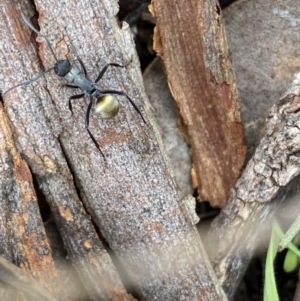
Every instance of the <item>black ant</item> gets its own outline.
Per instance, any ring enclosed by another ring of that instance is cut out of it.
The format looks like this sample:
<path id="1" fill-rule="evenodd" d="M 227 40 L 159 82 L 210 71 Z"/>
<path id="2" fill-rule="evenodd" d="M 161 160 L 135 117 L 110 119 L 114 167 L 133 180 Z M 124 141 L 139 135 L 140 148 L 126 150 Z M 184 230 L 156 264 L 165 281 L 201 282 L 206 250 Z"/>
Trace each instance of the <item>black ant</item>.
<path id="1" fill-rule="evenodd" d="M 89 124 L 90 112 L 93 102 L 93 98 L 96 97 L 95 111 L 102 119 L 110 119 L 117 115 L 119 108 L 119 101 L 112 94 L 124 96 L 128 99 L 131 104 L 141 117 L 144 123 L 146 123 L 144 118 L 136 105 L 130 97 L 124 91 L 106 90 L 100 90 L 96 85 L 106 72 L 109 66 L 121 67 L 125 67 L 115 63 L 110 63 L 104 66 L 100 73 L 94 82 L 88 79 L 87 72 L 83 62 L 78 55 L 74 46 L 70 43 L 71 47 L 83 70 L 84 74 L 82 72 L 77 66 L 71 64 L 68 59 L 62 60 L 58 60 L 54 52 L 48 39 L 37 30 L 33 26 L 27 18 L 22 13 L 22 17 L 27 26 L 37 34 L 45 39 L 56 61 L 54 67 L 48 69 L 42 73 L 28 81 L 19 84 L 7 90 L 3 95 L 20 86 L 28 84 L 36 80 L 48 72 L 54 69 L 54 71 L 58 76 L 63 77 L 73 84 L 73 85 L 66 84 L 67 87 L 81 89 L 83 93 L 69 97 L 69 101 L 68 102 L 70 111 L 73 114 L 71 101 L 86 96 L 89 98 L 89 102 L 86 113 L 85 123 L 85 127 L 91 139 L 104 158 L 104 155 L 98 143 L 92 134 L 89 129 Z"/>

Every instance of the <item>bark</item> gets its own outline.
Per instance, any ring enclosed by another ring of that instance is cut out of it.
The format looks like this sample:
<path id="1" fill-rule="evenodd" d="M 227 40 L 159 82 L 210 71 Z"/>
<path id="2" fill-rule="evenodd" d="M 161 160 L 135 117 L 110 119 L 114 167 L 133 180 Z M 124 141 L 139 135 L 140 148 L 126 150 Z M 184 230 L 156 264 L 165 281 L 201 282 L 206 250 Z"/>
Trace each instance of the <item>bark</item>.
<path id="1" fill-rule="evenodd" d="M 31 85 L 13 91 L 4 97 L 5 108 L 10 119 L 19 151 L 36 177 L 39 185 L 49 204 L 64 242 L 69 257 L 75 266 L 92 300 L 96 300 L 100 297 L 104 300 L 132 300 L 131 296 L 127 294 L 113 265 L 110 258 L 99 239 L 92 222 L 83 207 L 74 185 L 74 181 L 62 149 L 64 145 L 59 143 L 59 116 L 58 112 L 59 108 L 55 107 L 51 98 L 51 91 L 41 85 L 45 80 L 38 81 L 35 88 Z M 4 91 L 10 86 L 29 78 L 34 74 L 41 72 L 40 65 L 34 44 L 30 43 L 31 32 L 20 18 L 21 11 L 30 18 L 33 14 L 32 8 L 28 3 L 23 6 L 17 1 L 7 1 L 2 4 L 3 20 L 1 24 L 2 40 L 1 55 L 6 64 L 3 69 L 4 83 Z M 61 94 L 61 100 L 65 99 Z M 16 70 L 15 66 L 20 66 Z"/>
<path id="2" fill-rule="evenodd" d="M 214 221 L 206 240 L 207 249 L 217 275 L 229 297 L 232 297 L 244 273 L 253 254 L 260 234 L 264 228 L 264 224 L 271 220 L 274 207 L 279 204 L 270 202 L 278 195 L 280 190 L 292 181 L 300 172 L 300 102 L 300 76 L 298 72 L 291 86 L 279 102 L 272 107 L 266 120 L 266 128 L 265 133 L 256 151 L 231 193 L 228 203 L 221 213 Z M 280 202 L 284 201 L 286 194 L 282 195 Z"/>
<path id="3" fill-rule="evenodd" d="M 8 120 L 3 110 L 3 106 L 0 104 L 0 154 L 1 158 L 0 189 L 0 224 L 1 234 L 0 239 L 2 255 L 19 266 L 25 271 L 35 276 L 39 281 L 41 285 L 46 287 L 52 294 L 61 300 L 65 300 L 59 281 L 57 273 L 52 256 L 51 249 L 42 222 L 33 185 L 30 171 L 27 165 L 21 158 L 15 147 L 11 131 Z M 7 274 L 7 270 L 1 264 L 0 271 L 1 275 Z M 18 281 L 18 276 L 10 280 L 13 283 Z M 36 289 L 32 286 L 32 293 Z M 20 282 L 22 277 L 19 276 Z"/>
<path id="4" fill-rule="evenodd" d="M 74 100 L 72 117 L 68 109 L 67 100 L 73 93 L 60 85 L 65 81 L 50 73 L 32 84 L 12 91 L 4 97 L 5 109 L 11 123 L 15 140 L 19 151 L 36 177 L 42 191 L 46 197 L 69 255 L 88 291 L 92 300 L 133 300 L 126 293 L 111 262 L 96 233 L 91 218 L 103 237 L 120 259 L 141 297 L 146 300 L 227 300 L 219 287 L 208 262 L 196 229 L 189 221 L 180 202 L 170 171 L 164 160 L 143 87 L 139 65 L 128 26 L 124 23 L 120 27 L 116 19 L 117 8 L 116 1 L 66 1 L 62 4 L 56 1 L 38 0 L 34 2 L 39 16 L 38 23 L 43 34 L 47 36 L 59 59 L 64 59 L 71 40 L 85 64 L 90 78 L 95 79 L 104 65 L 110 62 L 122 64 L 125 68 L 111 68 L 101 81 L 101 88 L 125 91 L 136 102 L 147 122 L 146 126 L 125 98 L 120 97 L 121 109 L 115 120 L 101 121 L 91 115 L 90 128 L 105 155 L 105 161 L 90 139 L 85 129 L 86 99 Z M 27 1 L 2 1 L 0 58 L 3 63 L 1 78 L 1 90 L 5 91 L 12 86 L 32 77 L 40 72 L 41 66 L 52 67 L 55 61 L 45 41 L 30 39 L 32 32 L 24 24 L 20 16 L 21 11 L 30 18 L 35 14 Z M 74 54 L 70 52 L 69 56 L 74 64 Z"/>
<path id="5" fill-rule="evenodd" d="M 235 82 L 229 59 L 229 55 L 219 6 L 217 1 L 174 1 L 170 0 L 160 1 L 152 0 L 151 10 L 156 19 L 156 24 L 154 40 L 154 45 L 157 52 L 162 58 L 166 69 L 169 84 L 172 94 L 176 101 L 187 128 L 192 151 L 195 174 L 195 183 L 198 187 L 198 191 L 201 199 L 209 201 L 212 206 L 224 206 L 230 191 L 240 174 L 244 163 L 246 150 L 244 140 L 243 126 L 240 119 Z"/>

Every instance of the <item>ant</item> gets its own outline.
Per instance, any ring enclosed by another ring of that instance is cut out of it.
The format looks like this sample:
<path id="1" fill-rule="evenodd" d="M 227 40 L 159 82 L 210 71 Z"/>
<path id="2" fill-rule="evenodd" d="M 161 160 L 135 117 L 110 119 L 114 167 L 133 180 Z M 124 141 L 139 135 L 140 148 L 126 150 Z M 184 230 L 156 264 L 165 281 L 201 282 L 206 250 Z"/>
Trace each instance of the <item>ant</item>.
<path id="1" fill-rule="evenodd" d="M 96 98 L 95 111 L 102 119 L 110 119 L 117 115 L 119 111 L 119 101 L 113 95 L 118 95 L 125 96 L 141 117 L 144 123 L 146 122 L 142 114 L 132 99 L 123 91 L 109 90 L 102 90 L 96 85 L 106 72 L 109 66 L 120 67 L 124 68 L 124 66 L 114 63 L 109 63 L 105 65 L 94 82 L 88 79 L 86 68 L 83 62 L 77 53 L 75 48 L 70 41 L 70 46 L 81 66 L 84 73 L 76 66 L 71 64 L 68 59 L 62 60 L 58 60 L 50 43 L 46 36 L 42 35 L 30 22 L 22 13 L 22 18 L 26 25 L 39 36 L 45 39 L 52 54 L 56 61 L 54 67 L 48 69 L 30 80 L 19 84 L 7 90 L 3 95 L 20 86 L 29 84 L 54 69 L 54 71 L 59 77 L 63 77 L 70 83 L 75 85 L 65 84 L 66 87 L 76 89 L 81 89 L 83 93 L 71 96 L 68 101 L 69 108 L 73 116 L 72 105 L 72 100 L 81 98 L 85 96 L 89 97 L 89 103 L 86 112 L 85 123 L 85 127 L 91 139 L 104 158 L 105 158 L 103 152 L 102 152 L 98 143 L 92 134 L 89 129 L 89 125 L 90 111 L 93 103 L 93 99 Z"/>

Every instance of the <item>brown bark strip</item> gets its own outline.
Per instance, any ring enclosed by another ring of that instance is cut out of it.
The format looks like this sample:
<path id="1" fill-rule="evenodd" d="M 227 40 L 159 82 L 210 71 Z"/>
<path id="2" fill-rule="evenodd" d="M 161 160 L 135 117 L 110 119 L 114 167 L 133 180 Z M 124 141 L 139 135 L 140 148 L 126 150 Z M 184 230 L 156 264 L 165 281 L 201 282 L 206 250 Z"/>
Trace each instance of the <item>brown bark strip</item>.
<path id="1" fill-rule="evenodd" d="M 151 10 L 156 19 L 156 28 L 154 42 L 157 53 L 162 57 L 166 70 L 170 87 L 187 127 L 190 140 L 195 168 L 199 185 L 198 189 L 201 199 L 210 201 L 213 206 L 223 206 L 229 195 L 229 191 L 236 181 L 241 172 L 245 157 L 246 150 L 244 140 L 243 126 L 240 119 L 235 81 L 228 56 L 227 44 L 221 20 L 220 9 L 217 1 L 201 1 L 195 0 L 189 1 L 153 0 Z"/>
<path id="2" fill-rule="evenodd" d="M 25 271 L 32 275 L 54 295 L 60 298 L 60 300 L 65 300 L 63 297 L 64 293 L 59 280 L 52 256 L 51 248 L 48 241 L 40 214 L 29 168 L 16 150 L 8 120 L 4 112 L 1 103 L 0 108 L 0 166 L 1 170 L 0 177 L 0 207 L 1 251 L 3 255 L 19 266 Z"/>
<path id="3" fill-rule="evenodd" d="M 266 130 L 255 153 L 231 193 L 228 203 L 221 213 L 214 221 L 207 238 L 207 248 L 216 273 L 229 297 L 233 295 L 246 269 L 255 249 L 257 238 L 262 231 L 262 224 L 272 219 L 272 206 L 271 202 L 278 193 L 279 189 L 290 183 L 300 172 L 300 73 L 298 73 L 289 89 L 276 105 L 272 107 L 266 120 Z"/>
<path id="4" fill-rule="evenodd" d="M 129 29 L 124 23 L 121 29 L 116 21 L 117 1 L 96 1 L 84 0 L 72 1 L 36 0 L 35 4 L 39 13 L 39 23 L 42 33 L 48 37 L 59 58 L 64 58 L 69 41 L 65 33 L 65 29 L 87 67 L 90 78 L 95 79 L 104 65 L 109 62 L 122 63 L 125 69 L 111 68 L 101 81 L 101 87 L 126 91 L 142 110 L 148 124 L 144 124 L 125 98 L 120 98 L 121 108 L 119 115 L 113 120 L 103 121 L 91 116 L 90 128 L 106 156 L 106 164 L 88 136 L 84 127 L 85 122 L 86 100 L 76 100 L 73 105 L 74 116 L 70 116 L 67 104 L 68 97 L 75 92 L 59 86 L 62 82 L 55 74 L 49 74 L 32 85 L 15 90 L 4 98 L 5 107 L 13 127 L 18 148 L 30 166 L 46 196 L 71 259 L 79 269 L 82 279 L 87 278 L 93 299 L 110 300 L 130 300 L 130 296 L 125 295 L 108 258 L 96 236 L 90 220 L 81 205 L 68 168 L 72 170 L 82 202 L 103 236 L 121 260 L 142 298 L 146 300 L 179 300 L 183 296 L 188 300 L 226 300 L 207 261 L 198 233 L 185 216 L 174 184 L 159 147 L 160 143 L 151 126 L 152 121 L 142 83 L 142 78 Z M 5 63 L 1 77 L 2 91 L 39 73 L 37 54 L 29 39 L 31 33 L 21 21 L 20 11 L 10 6 L 8 1 L 4 1 L 6 8 L 0 23 L 2 35 L 10 39 L 0 45 L 0 57 Z M 53 66 L 54 60 L 45 42 L 40 39 L 39 53 L 42 64 L 48 67 Z M 33 14 L 29 7 L 21 9 L 30 18 Z M 10 56 L 5 50 L 6 44 L 14 54 Z M 100 284 L 104 287 L 108 297 L 104 297 Z M 109 286 L 114 287 L 114 291 L 109 291 Z M 75 57 L 70 52 L 70 59 Z"/>

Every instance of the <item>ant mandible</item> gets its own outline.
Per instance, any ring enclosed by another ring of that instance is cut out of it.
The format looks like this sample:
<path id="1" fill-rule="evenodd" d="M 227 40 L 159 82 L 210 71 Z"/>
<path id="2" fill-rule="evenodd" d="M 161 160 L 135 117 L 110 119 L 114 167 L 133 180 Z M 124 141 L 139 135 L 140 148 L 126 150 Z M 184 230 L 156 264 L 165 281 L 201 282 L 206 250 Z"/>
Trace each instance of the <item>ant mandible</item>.
<path id="1" fill-rule="evenodd" d="M 62 60 L 58 60 L 50 43 L 46 36 L 42 35 L 39 31 L 35 29 L 28 19 L 22 14 L 22 18 L 28 27 L 41 37 L 45 39 L 52 54 L 56 61 L 54 67 L 48 69 L 30 80 L 19 84 L 7 90 L 3 95 L 20 86 L 29 84 L 54 69 L 54 72 L 59 76 L 65 78 L 68 82 L 74 85 L 66 84 L 65 86 L 72 88 L 81 89 L 83 93 L 71 96 L 68 101 L 69 109 L 73 115 L 72 106 L 72 100 L 81 98 L 87 95 L 89 102 L 86 112 L 85 123 L 85 127 L 91 139 L 104 158 L 104 155 L 98 143 L 92 134 L 89 129 L 89 125 L 90 111 L 93 103 L 93 99 L 96 98 L 95 111 L 102 119 L 110 119 L 117 115 L 119 108 L 119 101 L 112 95 L 118 95 L 125 96 L 141 117 L 144 123 L 146 123 L 144 118 L 140 111 L 132 99 L 123 91 L 109 90 L 102 90 L 96 85 L 106 72 L 109 66 L 124 67 L 124 66 L 114 63 L 109 63 L 105 65 L 94 82 L 88 79 L 87 72 L 83 62 L 77 53 L 75 48 L 70 41 L 72 49 L 82 68 L 84 73 L 76 66 L 71 64 L 68 59 Z"/>

